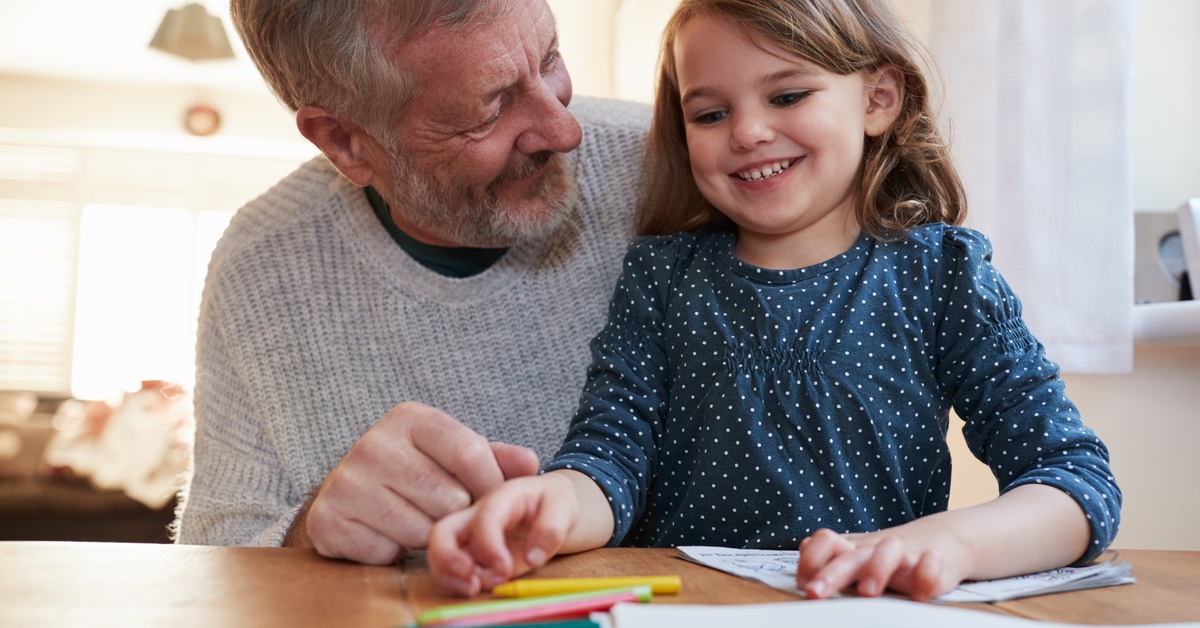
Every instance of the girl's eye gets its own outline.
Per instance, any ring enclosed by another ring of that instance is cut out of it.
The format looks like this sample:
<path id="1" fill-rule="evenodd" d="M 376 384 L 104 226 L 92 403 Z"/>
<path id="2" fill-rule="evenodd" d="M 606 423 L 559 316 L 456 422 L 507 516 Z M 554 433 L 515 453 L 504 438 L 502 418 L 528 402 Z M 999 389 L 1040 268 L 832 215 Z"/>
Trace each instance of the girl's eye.
<path id="1" fill-rule="evenodd" d="M 721 121 L 727 116 L 727 112 L 721 111 L 712 111 L 697 115 L 693 119 L 694 123 L 703 125 L 708 124 L 713 124 Z"/>
<path id="2" fill-rule="evenodd" d="M 799 102 L 809 96 L 811 92 L 804 91 L 800 92 L 790 92 L 778 95 L 774 97 L 770 100 L 771 104 L 777 106 L 785 107 L 793 105 Z"/>

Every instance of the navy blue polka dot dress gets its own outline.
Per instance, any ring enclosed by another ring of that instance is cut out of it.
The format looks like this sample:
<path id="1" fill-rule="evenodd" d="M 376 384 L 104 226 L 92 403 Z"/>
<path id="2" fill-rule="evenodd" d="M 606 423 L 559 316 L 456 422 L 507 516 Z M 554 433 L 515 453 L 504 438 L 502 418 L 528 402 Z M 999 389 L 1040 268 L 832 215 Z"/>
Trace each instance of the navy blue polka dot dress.
<path id="1" fill-rule="evenodd" d="M 573 468 L 593 477 L 611 500 L 617 526 L 610 545 L 661 546 L 696 544 L 754 548 L 795 548 L 800 540 L 823 526 L 842 532 L 879 530 L 947 509 L 952 466 L 945 438 L 952 406 L 960 418 L 969 449 L 992 469 L 1002 491 L 1033 482 L 1059 487 L 1080 502 L 1093 530 L 1086 562 L 1106 549 L 1117 532 L 1121 495 L 1110 470 L 1106 447 L 1081 421 L 1053 364 L 1022 321 L 1019 301 L 990 262 L 991 244 L 978 232 L 939 224 L 920 227 L 899 243 L 887 243 L 862 235 L 846 253 L 811 267 L 780 272 L 751 266 L 735 257 L 733 233 L 698 233 L 638 239 L 628 252 L 606 326 L 592 342 L 593 361 L 577 413 L 559 453 L 546 469 Z"/>

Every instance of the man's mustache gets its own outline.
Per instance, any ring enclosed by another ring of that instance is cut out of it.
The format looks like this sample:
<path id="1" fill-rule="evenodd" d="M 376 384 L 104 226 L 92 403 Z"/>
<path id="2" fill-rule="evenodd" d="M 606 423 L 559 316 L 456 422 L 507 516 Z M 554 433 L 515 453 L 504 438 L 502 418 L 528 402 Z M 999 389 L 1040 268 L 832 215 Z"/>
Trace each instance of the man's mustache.
<path id="1" fill-rule="evenodd" d="M 495 187 L 511 181 L 519 180 L 535 173 L 544 167 L 556 153 L 547 150 L 534 153 L 524 157 L 518 164 L 509 168 L 498 176 L 490 187 Z"/>

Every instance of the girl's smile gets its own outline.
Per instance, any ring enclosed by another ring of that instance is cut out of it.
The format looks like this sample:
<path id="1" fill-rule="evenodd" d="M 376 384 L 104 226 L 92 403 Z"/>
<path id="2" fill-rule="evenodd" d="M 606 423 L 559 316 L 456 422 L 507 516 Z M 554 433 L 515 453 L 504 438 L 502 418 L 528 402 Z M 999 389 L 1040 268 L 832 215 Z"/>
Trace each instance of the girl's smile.
<path id="1" fill-rule="evenodd" d="M 753 182 L 762 181 L 773 178 L 779 175 L 798 160 L 791 158 L 783 159 L 769 160 L 758 165 L 751 166 L 743 170 L 734 173 L 734 176 L 746 182 Z"/>

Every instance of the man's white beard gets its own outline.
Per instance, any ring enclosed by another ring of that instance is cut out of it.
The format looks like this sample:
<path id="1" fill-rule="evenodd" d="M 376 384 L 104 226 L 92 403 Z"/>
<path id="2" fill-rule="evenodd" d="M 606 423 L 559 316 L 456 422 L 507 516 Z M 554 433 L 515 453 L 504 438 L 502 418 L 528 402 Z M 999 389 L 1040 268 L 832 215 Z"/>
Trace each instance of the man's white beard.
<path id="1" fill-rule="evenodd" d="M 425 233 L 459 246 L 483 248 L 500 248 L 545 237 L 556 229 L 567 217 L 576 200 L 576 186 L 573 165 L 563 154 L 555 153 L 530 157 L 519 167 L 505 172 L 482 190 L 463 187 L 445 186 L 410 162 L 401 151 L 390 151 L 392 155 L 402 155 L 392 159 L 390 177 L 395 189 L 382 191 L 391 211 L 400 215 L 406 223 Z M 522 178 L 544 167 L 537 184 L 527 189 L 523 199 L 501 199 L 496 194 L 496 188 L 508 181 Z"/>

